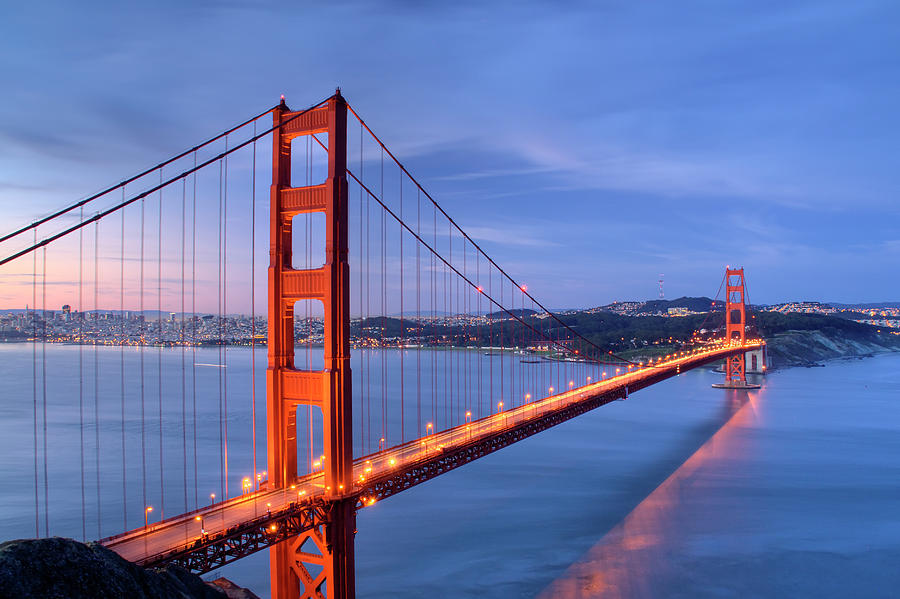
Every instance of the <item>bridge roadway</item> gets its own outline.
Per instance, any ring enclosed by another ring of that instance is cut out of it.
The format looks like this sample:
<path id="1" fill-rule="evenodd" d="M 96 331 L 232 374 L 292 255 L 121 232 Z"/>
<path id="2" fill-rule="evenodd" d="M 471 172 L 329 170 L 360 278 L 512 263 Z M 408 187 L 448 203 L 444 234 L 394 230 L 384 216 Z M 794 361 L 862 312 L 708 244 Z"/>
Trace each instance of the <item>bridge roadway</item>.
<path id="1" fill-rule="evenodd" d="M 748 343 L 743 346 L 712 346 L 595 382 L 464 424 L 355 460 L 353 470 L 354 488 L 344 495 L 363 507 L 569 419 L 684 371 L 742 352 L 759 347 L 759 343 Z M 320 472 L 303 477 L 289 488 L 256 491 L 101 540 L 102 544 L 130 561 L 145 565 L 176 563 L 196 572 L 205 572 L 328 521 L 332 502 L 325 499 L 323 476 Z"/>

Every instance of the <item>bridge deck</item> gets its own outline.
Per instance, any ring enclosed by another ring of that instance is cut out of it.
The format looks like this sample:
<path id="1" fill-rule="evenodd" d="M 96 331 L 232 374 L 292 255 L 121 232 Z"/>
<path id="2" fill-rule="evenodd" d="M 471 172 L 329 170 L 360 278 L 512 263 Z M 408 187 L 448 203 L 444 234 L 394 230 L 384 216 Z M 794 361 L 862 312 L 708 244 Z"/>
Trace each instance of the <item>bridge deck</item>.
<path id="1" fill-rule="evenodd" d="M 742 347 L 722 346 L 708 349 L 592 383 L 461 425 L 354 461 L 354 488 L 344 496 L 355 498 L 359 507 L 368 505 L 573 417 L 682 372 L 734 354 L 756 348 L 759 344 L 747 344 Z M 326 500 L 322 473 L 316 473 L 302 478 L 290 488 L 254 492 L 102 540 L 103 544 L 130 561 L 148 565 L 176 562 L 195 571 L 207 571 L 327 521 L 330 502 Z"/>

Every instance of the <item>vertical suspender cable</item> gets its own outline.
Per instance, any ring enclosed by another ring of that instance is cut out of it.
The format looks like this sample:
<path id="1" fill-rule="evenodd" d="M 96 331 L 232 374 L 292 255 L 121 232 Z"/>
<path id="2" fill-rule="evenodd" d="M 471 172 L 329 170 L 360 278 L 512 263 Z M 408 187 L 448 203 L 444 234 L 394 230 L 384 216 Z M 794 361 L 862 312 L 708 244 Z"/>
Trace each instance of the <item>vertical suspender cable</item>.
<path id="1" fill-rule="evenodd" d="M 32 382 L 33 392 L 33 450 L 34 472 L 34 498 L 35 520 L 35 537 L 40 537 L 39 500 L 38 427 L 38 403 L 37 380 L 37 334 L 36 311 L 37 287 L 37 252 L 33 252 L 32 297 L 30 318 L 32 326 L 32 364 L 33 378 Z M 37 226 L 34 230 L 35 244 L 37 240 Z"/>
<path id="2" fill-rule="evenodd" d="M 305 307 L 306 347 L 306 362 L 307 370 L 311 370 L 313 366 L 312 361 L 312 341 L 311 337 L 312 329 L 312 320 L 311 302 L 307 301 L 303 303 Z M 304 247 L 304 252 L 306 257 L 305 264 L 307 269 L 312 269 L 312 253 L 313 249 L 312 230 L 312 215 L 308 212 L 305 216 L 306 233 Z M 307 405 L 307 439 L 310 470 L 314 461 L 314 431 L 312 405 Z M 306 136 L 305 180 L 308 187 L 312 184 L 313 155 L 313 148 L 312 144 L 314 136 Z"/>
<path id="3" fill-rule="evenodd" d="M 365 382 L 366 404 L 366 435 L 369 445 L 364 445 L 364 454 L 370 453 L 366 450 L 371 446 L 371 385 L 372 373 L 371 366 L 372 350 L 374 346 L 372 335 L 371 316 L 371 239 L 370 235 L 371 223 L 370 211 L 371 199 L 366 194 L 366 206 L 365 211 L 366 227 L 365 231 L 366 261 L 366 319 L 369 329 L 369 348 L 366 354 L 366 361 L 365 370 L 367 374 Z"/>
<path id="4" fill-rule="evenodd" d="M 501 410 L 508 402 L 504 392 L 506 388 L 505 385 L 505 366 L 504 337 L 505 319 L 499 321 L 498 325 L 499 349 L 499 373 L 500 393 L 499 398 L 502 405 Z M 503 305 L 504 289 L 504 281 L 502 277 L 499 278 L 499 293 L 498 314 L 500 311 L 499 307 Z"/>
<path id="5" fill-rule="evenodd" d="M 450 425 L 454 426 L 458 423 L 461 410 L 460 406 L 462 397 L 459 378 L 459 357 L 454 349 L 456 345 L 456 337 L 455 332 L 459 327 L 460 308 L 459 303 L 459 277 L 449 273 L 450 293 L 450 302 L 451 324 L 452 328 L 450 337 L 451 341 L 450 353 L 451 407 L 451 420 Z M 453 264 L 452 238 L 452 230 L 448 230 L 450 241 L 450 263 Z"/>
<path id="6" fill-rule="evenodd" d="M 42 365 L 42 393 L 43 451 L 44 506 L 44 536 L 49 537 L 49 504 L 48 449 L 47 398 L 47 374 L 46 341 L 47 336 L 46 325 L 46 266 L 47 260 L 46 245 L 42 249 L 42 291 L 42 333 L 41 337 Z"/>
<path id="7" fill-rule="evenodd" d="M 493 388 L 494 384 L 493 369 L 493 348 L 494 344 L 493 337 L 493 321 L 494 323 L 493 309 L 489 301 L 486 308 L 488 311 L 489 344 L 489 370 L 488 374 L 489 382 L 489 388 L 488 399 L 489 403 L 487 413 L 492 415 L 494 407 L 494 399 Z M 488 295 L 493 298 L 492 283 L 492 275 L 493 269 L 492 265 L 488 262 Z"/>
<path id="8" fill-rule="evenodd" d="M 97 510 L 97 539 L 102 538 L 101 529 L 101 503 L 100 480 L 100 446 L 99 393 L 99 368 L 98 339 L 94 338 L 93 342 L 94 346 L 94 412 L 95 446 L 95 474 Z M 99 320 L 98 290 L 99 280 L 99 220 L 94 223 L 95 234 L 94 245 L 94 315 L 95 327 Z"/>
<path id="9" fill-rule="evenodd" d="M 120 445 L 122 473 L 122 500 L 123 530 L 127 530 L 127 477 L 126 454 L 126 437 L 125 416 L 126 412 L 125 387 L 125 362 L 124 357 L 126 338 L 126 323 L 124 307 L 124 267 L 125 261 L 124 257 L 125 249 L 125 211 L 124 208 L 121 212 L 120 250 L 120 338 L 119 342 L 120 372 L 120 425 L 121 441 Z M 123 201 L 126 187 L 122 187 Z"/>
<path id="10" fill-rule="evenodd" d="M 359 185 L 359 257 L 357 269 L 359 274 L 358 287 L 360 322 L 358 334 L 361 350 L 365 356 L 367 349 L 364 341 L 365 327 L 365 321 L 363 309 L 363 240 L 364 196 L 363 189 Z M 365 429 L 366 405 L 364 393 L 357 393 L 362 396 L 360 403 L 361 412 L 360 417 L 360 444 L 362 455 L 366 455 L 365 446 Z M 359 167 L 360 177 L 363 178 L 363 129 L 360 125 L 359 130 L 360 135 L 359 142 Z M 361 383 L 360 390 L 364 390 L 366 385 L 366 370 L 361 358 L 360 371 Z"/>
<path id="11" fill-rule="evenodd" d="M 386 300 L 386 215 L 382 208 L 381 213 L 381 317 L 382 325 L 380 335 L 381 373 L 382 390 L 381 395 L 381 430 L 379 442 L 379 449 L 385 447 L 381 440 L 384 439 L 386 445 L 387 433 L 387 424 L 386 420 L 387 410 L 387 393 L 386 382 L 387 376 L 386 361 L 386 346 L 384 341 L 387 311 Z M 380 189 L 381 197 L 384 197 L 384 153 L 382 149 L 381 156 L 381 180 Z"/>
<path id="12" fill-rule="evenodd" d="M 164 340 L 161 300 L 162 279 L 161 275 L 162 253 L 163 192 L 160 188 L 158 199 L 157 272 L 157 324 L 158 328 L 156 341 L 157 345 L 157 378 L 158 412 L 159 463 L 160 483 L 160 519 L 164 518 L 165 511 L 164 474 L 163 454 L 164 448 L 163 420 L 162 383 L 162 352 Z M 162 168 L 159 172 L 161 185 L 163 177 Z"/>
<path id="13" fill-rule="evenodd" d="M 481 343 L 481 295 L 480 262 L 480 257 L 476 252 L 475 256 L 476 260 L 476 280 L 479 286 L 476 301 L 476 339 Z M 478 368 L 477 381 L 477 387 L 478 417 L 483 417 L 483 411 L 482 398 L 483 394 L 482 385 L 483 381 L 482 370 L 483 358 L 479 352 L 476 356 L 476 363 Z"/>
<path id="14" fill-rule="evenodd" d="M 531 400 L 536 401 L 540 396 L 536 393 L 537 387 L 537 370 L 534 368 L 529 368 L 531 375 L 528 379 L 527 384 L 529 388 L 526 392 L 526 394 L 532 394 Z M 533 347 L 541 341 L 535 338 L 533 330 L 529 332 L 529 339 L 527 345 Z M 530 307 L 533 311 L 534 306 L 532 302 L 529 303 Z M 537 324 L 536 319 L 534 324 Z M 524 302 L 524 295 L 523 300 Z"/>
<path id="15" fill-rule="evenodd" d="M 449 345 L 445 354 L 445 380 L 448 386 L 448 406 L 449 404 L 448 418 L 445 424 L 447 428 L 454 426 L 455 422 L 454 405 L 454 383 L 453 352 L 453 328 L 456 321 L 453 306 L 453 286 L 454 278 L 449 275 L 446 264 L 444 269 L 445 277 L 445 282 L 450 284 L 445 287 L 445 293 L 448 300 L 448 304 L 447 315 Z M 452 263 L 453 259 L 452 232 L 448 224 L 448 262 Z M 447 362 L 449 359 L 449 371 L 447 368 Z"/>
<path id="16" fill-rule="evenodd" d="M 403 226 L 398 224 L 399 241 L 400 279 L 400 285 L 399 289 L 400 299 L 400 341 L 399 345 L 400 355 L 400 444 L 404 442 L 405 409 L 404 360 L 404 335 L 403 331 L 404 325 L 404 303 L 403 299 L 404 291 L 404 271 L 403 264 L 404 260 L 403 251 Z M 402 222 L 403 206 L 402 188 L 403 178 L 402 172 L 399 178 L 400 182 L 399 195 L 399 214 Z"/>
<path id="17" fill-rule="evenodd" d="M 459 281 L 458 286 L 463 317 L 463 323 L 464 341 L 461 367 L 463 387 L 463 401 L 464 405 L 462 409 L 464 423 L 467 419 L 466 412 L 471 416 L 470 395 L 471 390 L 470 386 L 469 371 L 470 357 L 468 349 L 471 334 L 469 317 L 471 299 L 468 288 L 463 283 L 463 281 Z M 462 242 L 463 268 L 464 277 L 468 278 L 467 271 L 468 267 L 467 248 L 467 242 L 463 236 Z"/>
<path id="18" fill-rule="evenodd" d="M 142 509 L 147 509 L 146 450 L 145 392 L 144 375 L 144 349 L 145 345 L 144 328 L 145 323 L 144 302 L 144 281 L 145 267 L 144 263 L 145 249 L 145 201 L 143 197 L 141 201 L 140 246 L 140 258 L 139 323 L 139 359 L 140 389 L 141 443 L 142 502 Z"/>
<path id="19" fill-rule="evenodd" d="M 222 348 L 224 341 L 222 331 L 222 188 L 223 162 L 219 159 L 218 196 L 217 247 L 218 251 L 217 274 L 217 327 L 218 341 L 217 345 L 218 357 L 218 398 L 219 428 L 218 432 L 219 440 L 220 502 L 226 499 L 224 492 L 224 458 L 223 431 L 224 425 L 222 397 L 223 386 L 222 371 L 224 367 L 223 363 Z"/>
<path id="20" fill-rule="evenodd" d="M 192 388 L 191 394 L 192 412 L 192 418 L 194 493 L 194 508 L 199 507 L 199 476 L 197 431 L 196 366 L 197 328 L 196 305 L 196 240 L 197 230 L 196 225 L 197 203 L 197 175 L 196 170 L 193 174 L 192 191 L 192 235 L 191 278 L 191 320 L 192 374 L 191 378 Z M 194 150 L 193 157 L 194 169 L 197 165 L 197 154 Z"/>
<path id="21" fill-rule="evenodd" d="M 518 370 L 519 374 L 518 378 L 519 384 L 519 390 L 518 397 L 522 404 L 526 403 L 524 396 L 525 394 L 525 387 L 527 383 L 527 369 L 520 366 Z M 528 331 L 524 326 L 522 329 L 520 355 L 525 355 L 527 347 L 527 338 Z M 525 303 L 526 298 L 524 292 L 521 295 L 521 312 L 523 319 L 526 318 Z"/>
<path id="22" fill-rule="evenodd" d="M 251 220 L 250 224 L 251 232 L 250 271 L 251 335 L 251 426 L 253 483 L 257 482 L 257 457 L 256 434 L 256 369 L 255 354 L 256 344 L 255 281 L 255 248 L 256 238 L 255 233 L 256 211 L 256 141 L 254 140 L 252 147 L 251 188 Z M 256 138 L 257 124 L 254 119 L 253 128 L 253 136 Z"/>
<path id="23" fill-rule="evenodd" d="M 226 154 L 224 160 L 223 199 L 223 217 L 222 246 L 223 250 L 222 261 L 222 275 L 223 279 L 222 286 L 223 333 L 224 341 L 222 345 L 222 369 L 221 367 L 223 386 L 223 413 L 224 417 L 223 428 L 224 499 L 228 499 L 228 384 L 227 355 L 228 331 L 227 326 L 228 322 L 227 307 L 227 212 L 228 154 Z M 225 149 L 227 153 L 229 137 L 225 135 Z"/>
<path id="24" fill-rule="evenodd" d="M 186 281 L 185 277 L 186 239 L 186 177 L 182 181 L 180 264 L 181 268 L 180 301 L 180 328 L 179 341 L 181 357 L 181 389 L 182 443 L 183 501 L 184 511 L 188 512 L 188 476 L 187 453 L 187 436 L 186 431 L 187 411 L 186 374 L 185 319 L 185 295 Z"/>
<path id="25" fill-rule="evenodd" d="M 431 252 L 431 291 L 430 295 L 431 301 L 431 344 L 436 346 L 436 307 L 437 309 L 436 294 L 437 283 L 436 274 L 436 261 L 435 254 Z M 436 399 L 437 383 L 436 351 L 431 351 L 431 414 L 432 432 L 434 432 L 433 427 L 437 425 L 437 403 Z M 437 249 L 437 231 L 436 218 L 437 210 L 433 204 L 433 247 Z M 426 426 L 426 435 L 428 434 L 427 425 Z"/>
<path id="26" fill-rule="evenodd" d="M 465 376 L 468 356 L 465 350 L 465 344 L 462 344 L 462 352 L 457 356 L 458 392 L 458 416 L 461 416 L 463 423 L 466 420 L 465 413 L 468 407 L 468 391 Z M 461 284 L 461 280 L 457 276 L 456 280 L 457 284 L 456 300 L 457 298 L 457 318 L 462 318 L 463 341 L 467 336 L 468 326 L 466 308 L 466 294 Z M 466 266 L 465 251 L 466 251 L 464 237 L 462 241 L 463 270 L 464 276 Z"/>
<path id="27" fill-rule="evenodd" d="M 224 318 L 222 331 L 224 339 L 222 346 L 222 404 L 222 412 L 224 419 L 222 426 L 222 462 L 225 466 L 225 491 L 222 499 L 228 499 L 228 154 L 225 154 L 225 162 L 222 195 L 222 314 Z M 225 135 L 225 151 L 228 152 L 228 136 Z"/>
<path id="28" fill-rule="evenodd" d="M 421 348 L 422 344 L 421 305 L 421 271 L 420 256 L 421 244 L 416 242 L 416 344 L 416 385 L 417 425 L 416 436 L 422 436 L 421 375 Z M 417 219 L 416 232 L 421 238 L 421 202 L 420 193 L 417 189 Z"/>
<path id="29" fill-rule="evenodd" d="M 448 357 L 449 351 L 443 351 L 443 387 L 449 391 L 443 398 L 444 416 L 442 429 L 451 427 L 450 420 L 450 403 L 452 400 L 452 388 L 450 388 L 450 384 L 448 366 Z M 452 306 L 448 306 L 448 292 L 447 279 L 448 273 L 446 264 L 443 264 L 442 271 L 442 288 L 443 310 L 444 323 L 453 322 L 448 319 Z M 444 330 L 449 333 L 451 329 L 448 323 L 444 325 Z M 448 251 L 451 261 L 452 259 L 452 252 Z"/>
<path id="30" fill-rule="evenodd" d="M 464 415 L 463 419 L 464 423 L 468 419 L 465 415 L 469 410 L 469 385 L 468 376 L 469 354 L 468 349 L 469 333 L 468 294 L 467 290 L 462 290 L 462 300 L 463 330 L 462 361 L 463 359 L 463 388 L 462 399 L 464 404 L 461 409 Z M 463 262 L 463 277 L 467 276 L 466 242 L 464 237 L 462 250 Z"/>
<path id="31" fill-rule="evenodd" d="M 79 421 L 81 488 L 82 535 L 82 540 L 86 541 L 86 508 L 84 438 L 84 397 L 83 364 L 84 322 L 83 291 L 83 229 L 79 229 L 79 265 L 78 300 L 79 332 L 78 336 L 79 400 Z M 83 223 L 83 206 L 79 211 L 79 221 Z"/>
<path id="32" fill-rule="evenodd" d="M 510 363 L 508 368 L 510 380 L 509 395 L 509 402 L 511 408 L 516 406 L 515 381 L 515 351 L 514 349 L 517 338 L 515 328 L 518 324 L 517 321 L 510 320 L 509 340 L 511 349 L 508 353 Z M 515 311 L 515 285 L 510 281 L 510 293 L 509 304 L 512 310 Z"/>

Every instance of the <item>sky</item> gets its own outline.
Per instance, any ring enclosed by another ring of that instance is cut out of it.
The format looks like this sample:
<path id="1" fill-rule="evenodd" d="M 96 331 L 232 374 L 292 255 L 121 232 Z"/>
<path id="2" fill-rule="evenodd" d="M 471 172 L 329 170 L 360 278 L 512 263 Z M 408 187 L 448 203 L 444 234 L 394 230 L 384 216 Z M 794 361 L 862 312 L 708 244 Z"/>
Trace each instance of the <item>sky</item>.
<path id="1" fill-rule="evenodd" d="M 583 307 L 657 296 L 659 274 L 664 273 L 666 297 L 715 295 L 726 264 L 744 267 L 753 303 L 805 300 L 857 302 L 900 301 L 900 175 L 896 152 L 900 121 L 900 5 L 893 1 L 723 2 L 393 2 L 272 3 L 234 0 L 225 2 L 81 3 L 18 3 L 4 7 L 0 27 L 0 217 L 5 232 L 118 181 L 276 103 L 282 93 L 292 107 L 303 107 L 330 95 L 336 86 L 441 204 L 506 269 L 549 307 Z"/>

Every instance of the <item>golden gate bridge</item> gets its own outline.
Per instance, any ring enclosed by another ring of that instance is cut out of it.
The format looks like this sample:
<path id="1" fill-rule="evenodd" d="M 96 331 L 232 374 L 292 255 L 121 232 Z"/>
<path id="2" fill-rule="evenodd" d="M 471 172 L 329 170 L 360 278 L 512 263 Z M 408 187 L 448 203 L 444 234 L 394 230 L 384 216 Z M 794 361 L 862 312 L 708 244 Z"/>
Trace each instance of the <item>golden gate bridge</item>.
<path id="1" fill-rule="evenodd" d="M 727 388 L 747 388 L 744 353 L 762 347 L 762 340 L 747 339 L 744 269 L 725 269 L 724 335 L 670 353 L 633 361 L 581 334 L 575 321 L 548 309 L 484 251 L 409 172 L 338 91 L 304 110 L 290 110 L 284 101 L 186 151 L 0 238 L 4 287 L 29 304 L 19 323 L 32 347 L 31 392 L 31 485 L 35 537 L 58 531 L 95 540 L 145 567 L 175 563 L 200 574 L 269 547 L 273 598 L 355 596 L 354 545 L 357 511 L 553 426 L 693 368 L 725 359 Z M 78 374 L 56 371 L 52 343 L 74 342 Z M 231 375 L 237 360 L 248 361 L 249 377 Z M 268 225 L 268 253 L 263 250 L 257 224 Z M 267 207 L 260 189 L 270 177 Z M 256 297 L 266 294 L 264 319 Z M 267 276 L 257 276 L 268 254 Z"/>

